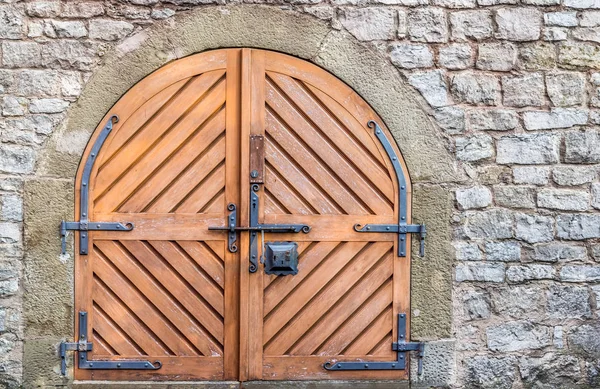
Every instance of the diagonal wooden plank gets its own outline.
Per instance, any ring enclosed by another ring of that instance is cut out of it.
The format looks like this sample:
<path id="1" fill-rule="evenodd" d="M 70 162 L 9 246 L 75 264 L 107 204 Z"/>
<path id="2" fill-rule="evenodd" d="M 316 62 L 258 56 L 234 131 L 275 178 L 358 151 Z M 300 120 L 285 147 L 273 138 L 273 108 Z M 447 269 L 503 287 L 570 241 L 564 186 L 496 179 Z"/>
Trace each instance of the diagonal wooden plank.
<path id="1" fill-rule="evenodd" d="M 282 304 L 265 316 L 264 324 L 263 341 L 268 342 L 284 327 L 287 329 L 291 320 L 304 306 L 310 302 L 313 297 L 333 279 L 350 262 L 354 259 L 367 243 L 363 242 L 347 242 L 339 246 L 325 259 L 321 261 L 321 265 L 317 268 L 298 286 L 287 297 L 284 304 Z"/>
<path id="2" fill-rule="evenodd" d="M 226 189 L 224 186 L 216 195 L 202 206 L 197 212 L 198 213 L 211 214 L 215 214 L 220 213 L 224 209 L 225 203 L 225 193 Z"/>
<path id="3" fill-rule="evenodd" d="M 288 210 L 287 214 L 298 214 L 305 215 L 318 214 L 319 212 L 306 200 L 299 194 L 297 190 L 290 188 L 294 186 L 288 183 L 270 163 L 266 160 L 265 169 L 265 191 L 269 191 L 269 195 L 278 202 L 282 204 Z M 265 209 L 265 214 L 269 214 L 268 213 Z"/>
<path id="4" fill-rule="evenodd" d="M 326 260 L 328 255 L 339 245 L 339 242 L 318 242 L 310 250 L 299 257 L 298 274 L 293 277 L 280 277 L 274 282 L 265 287 L 264 294 L 264 315 L 266 316 L 292 292 L 299 284 L 303 282 L 322 261 Z"/>
<path id="5" fill-rule="evenodd" d="M 177 355 L 187 356 L 199 354 L 194 345 L 185 338 L 178 336 L 178 330 L 161 311 L 135 286 L 116 269 L 112 266 L 112 262 L 101 253 L 96 251 L 96 257 L 94 263 L 94 272 L 113 293 L 117 294 L 124 303 L 145 325 L 153 331 L 169 349 Z"/>
<path id="6" fill-rule="evenodd" d="M 311 298 L 310 302 L 285 323 L 285 327 L 274 336 L 269 343 L 266 343 L 264 350 L 269 355 L 282 355 L 301 339 L 301 337 L 324 316 L 326 312 L 338 302 L 340 297 L 352 289 L 357 282 L 361 279 L 362 275 L 368 272 L 373 266 L 377 264 L 378 259 L 390 248 L 387 247 L 383 248 L 379 245 L 371 244 L 356 255 L 351 264 L 345 266 L 343 270 L 329 281 L 319 292 Z M 322 273 L 329 273 L 328 268 L 324 268 Z"/>
<path id="7" fill-rule="evenodd" d="M 161 192 L 159 197 L 145 209 L 145 212 L 158 213 L 169 213 L 181 203 L 190 193 L 212 173 L 217 169 L 224 164 L 225 156 L 225 138 L 222 132 L 198 159 L 189 164 L 165 190 Z"/>
<path id="8" fill-rule="evenodd" d="M 368 157 L 370 153 L 365 154 L 363 144 L 375 145 L 373 138 L 364 138 L 364 142 L 360 142 L 334 117 L 330 113 L 323 105 L 321 101 L 301 82 L 283 74 L 271 72 L 268 73 L 269 81 L 276 85 L 294 104 L 300 110 L 313 122 L 316 128 L 320 129 L 325 137 L 337 146 L 337 154 L 344 157 L 353 164 L 352 168 L 358 172 L 370 186 L 387 197 L 388 201 L 393 202 L 394 189 L 391 183 L 388 170 Z M 365 129 L 367 123 L 364 123 Z"/>
<path id="9" fill-rule="evenodd" d="M 137 134 L 141 130 L 152 120 L 164 110 L 168 108 L 170 104 L 169 102 L 184 90 L 185 86 L 191 81 L 193 77 L 189 77 L 181 80 L 172 84 L 152 97 L 145 103 L 139 107 L 126 119 L 122 118 L 119 124 L 119 130 L 114 132 L 110 135 L 102 149 L 102 153 L 99 156 L 98 165 L 100 170 L 111 160 L 117 155 L 119 151 L 124 145 L 132 140 Z"/>
<path id="10" fill-rule="evenodd" d="M 158 114 L 151 118 L 136 134 L 133 138 L 122 146 L 116 155 L 105 163 L 98 171 L 97 179 L 94 188 L 94 192 L 96 200 L 106 192 L 121 177 L 133 167 L 162 137 L 166 133 L 171 129 L 178 126 L 183 117 L 187 117 L 191 108 L 197 105 L 198 100 L 203 98 L 206 92 L 211 91 L 215 83 L 222 85 L 223 70 L 206 73 L 191 79 Z"/>
<path id="11" fill-rule="evenodd" d="M 134 213 L 141 212 L 159 196 L 168 189 L 181 173 L 192 163 L 200 158 L 205 154 L 211 151 L 212 145 L 216 138 L 223 133 L 225 125 L 225 110 L 221 109 L 212 117 L 178 150 L 161 166 L 157 169 L 153 175 L 137 189 L 127 201 L 119 208 L 119 212 L 130 212 Z"/>
<path id="12" fill-rule="evenodd" d="M 153 356 L 164 355 L 173 355 L 172 351 L 168 349 L 152 331 L 136 317 L 134 313 L 129 310 L 122 301 L 104 285 L 101 280 L 95 277 L 92 286 L 93 299 L 109 317 L 111 317 L 120 328 L 125 329 L 130 338 L 144 351 L 144 354 Z"/>
<path id="13" fill-rule="evenodd" d="M 346 321 L 375 291 L 393 275 L 393 269 L 392 256 L 389 252 L 380 259 L 378 264 L 373 267 L 346 295 L 340 297 L 333 307 L 329 309 L 309 331 L 289 350 L 291 355 L 310 355 Z"/>
<path id="14" fill-rule="evenodd" d="M 169 290 L 173 295 L 220 344 L 223 344 L 223 320 L 219 313 L 210 306 L 201 295 L 196 292 L 190 284 L 186 281 L 155 251 L 149 248 L 148 245 L 138 241 L 121 241 L 122 244 L 162 285 L 168 286 Z"/>
<path id="15" fill-rule="evenodd" d="M 264 192 L 265 196 L 264 201 L 264 213 L 267 214 L 293 214 L 280 200 L 276 198 L 276 196 L 269 191 L 268 186 L 268 182 L 264 188 Z"/>
<path id="16" fill-rule="evenodd" d="M 168 129 L 144 152 L 138 151 L 132 155 L 136 157 L 136 162 L 118 176 L 101 195 L 97 196 L 95 200 L 95 207 L 101 211 L 111 211 L 118 208 L 163 164 L 201 127 L 203 123 L 214 115 L 225 103 L 225 82 L 220 80 L 207 94 L 203 99 L 172 126 Z M 100 172 L 98 179 L 102 177 L 105 172 Z M 111 195 L 112 192 L 119 195 Z"/>
<path id="17" fill-rule="evenodd" d="M 108 339 L 111 348 L 119 355 L 136 356 L 145 354 L 125 332 L 117 325 L 96 305 L 94 305 L 93 318 L 93 329 L 99 333 L 104 339 Z"/>
<path id="18" fill-rule="evenodd" d="M 267 87 L 267 103 L 280 118 L 317 154 L 321 156 L 330 169 L 343 181 L 352 184 L 351 188 L 356 196 L 362 199 L 369 208 L 372 214 L 386 215 L 393 213 L 393 203 L 387 194 L 382 194 L 378 188 L 389 186 L 391 181 L 389 177 L 384 179 L 377 176 L 367 178 L 360 170 L 355 167 L 355 163 L 347 158 L 339 158 L 343 154 L 332 140 L 328 139 L 308 118 L 307 114 L 299 111 L 287 97 L 273 85 L 268 82 Z M 369 180 L 377 178 L 374 183 Z"/>
<path id="19" fill-rule="evenodd" d="M 169 288 L 161 284 L 150 274 L 144 269 L 140 263 L 120 246 L 114 242 L 104 241 L 96 241 L 95 244 L 104 255 L 123 274 L 146 296 L 152 296 L 151 301 L 177 328 L 185 337 L 201 351 L 203 355 L 213 355 L 222 351 L 222 345 L 212 340 L 212 338 L 202 326 L 175 298 L 169 291 Z"/>
<path id="20" fill-rule="evenodd" d="M 93 331 L 92 335 L 91 340 L 93 344 L 93 356 L 105 356 L 103 357 L 117 355 L 116 351 L 115 351 L 97 331 Z"/>
<path id="21" fill-rule="evenodd" d="M 275 113 L 267 108 L 266 120 L 268 133 L 282 148 L 286 150 L 295 163 L 302 166 L 311 173 L 311 176 L 315 182 L 321 189 L 326 192 L 333 201 L 348 214 L 362 215 L 369 214 L 368 206 L 363 205 L 348 186 L 349 184 L 344 182 L 324 163 L 320 157 L 315 154 L 313 150 L 294 134 L 293 130 L 289 129 L 286 124 L 279 120 Z"/>
<path id="22" fill-rule="evenodd" d="M 393 284 L 390 280 L 372 296 L 367 303 L 352 315 L 352 317 L 341 327 L 318 349 L 317 354 L 322 355 L 337 355 L 341 354 L 343 350 L 367 328 L 371 322 L 377 318 L 383 311 L 387 310 L 391 319 L 392 313 L 391 305 L 393 300 L 392 292 Z M 390 326 L 387 332 L 391 329 L 392 321 L 387 321 Z"/>
<path id="23" fill-rule="evenodd" d="M 224 316 L 224 311 L 223 290 L 206 273 L 180 246 L 173 242 L 167 241 L 147 241 L 192 287 L 222 316 Z"/>
<path id="24" fill-rule="evenodd" d="M 372 136 L 372 130 L 366 126 L 367 122 L 361 122 L 348 111 L 347 107 L 352 105 L 354 96 L 349 97 L 347 101 L 339 102 L 336 101 L 324 92 L 306 82 L 301 81 L 296 79 L 296 81 L 302 84 L 307 92 L 312 95 L 311 97 L 320 104 L 323 109 L 331 118 L 331 120 L 337 121 L 340 129 L 345 131 L 347 136 L 353 139 L 354 145 L 362 151 L 363 158 L 368 158 L 384 172 L 387 172 L 386 163 L 387 157 L 382 154 L 376 145 L 378 141 L 374 140 Z"/>
<path id="25" fill-rule="evenodd" d="M 310 204 L 313 209 L 320 214 L 343 214 L 343 210 L 320 188 L 318 186 L 307 172 L 293 162 L 285 150 L 272 138 L 268 136 L 266 137 L 265 154 L 267 162 L 274 168 L 273 170 L 277 172 L 279 177 L 283 177 L 289 183 L 288 188 L 302 188 L 301 192 L 297 191 L 297 195 L 302 197 L 306 203 Z M 272 186 L 270 189 L 272 193 L 276 194 Z M 281 201 L 284 197 L 278 197 Z"/>
<path id="26" fill-rule="evenodd" d="M 184 201 L 183 201 L 174 208 L 172 212 L 179 213 L 198 213 L 212 200 L 220 193 L 224 192 L 225 186 L 225 163 L 223 163 L 195 187 L 186 197 Z M 224 209 L 223 207 L 220 209 L 221 213 Z"/>
<path id="27" fill-rule="evenodd" d="M 225 286 L 224 273 L 224 268 L 222 260 L 207 245 L 202 242 L 190 241 L 178 241 L 179 246 L 192 258 L 193 258 L 198 265 L 202 267 L 205 272 L 209 274 L 213 281 L 216 282 L 222 290 Z"/>
<path id="28" fill-rule="evenodd" d="M 391 306 L 382 312 L 373 322 L 368 325 L 366 329 L 355 338 L 341 353 L 345 355 L 367 355 L 380 343 L 382 339 L 387 337 L 392 332 L 393 326 L 393 312 Z M 394 354 L 389 346 L 382 355 L 390 355 Z"/>
<path id="29" fill-rule="evenodd" d="M 383 337 L 375 347 L 366 354 L 369 355 L 384 355 L 388 353 L 389 353 L 389 345 L 393 343 L 394 341 L 392 336 L 392 332 L 390 331 L 387 335 Z"/>

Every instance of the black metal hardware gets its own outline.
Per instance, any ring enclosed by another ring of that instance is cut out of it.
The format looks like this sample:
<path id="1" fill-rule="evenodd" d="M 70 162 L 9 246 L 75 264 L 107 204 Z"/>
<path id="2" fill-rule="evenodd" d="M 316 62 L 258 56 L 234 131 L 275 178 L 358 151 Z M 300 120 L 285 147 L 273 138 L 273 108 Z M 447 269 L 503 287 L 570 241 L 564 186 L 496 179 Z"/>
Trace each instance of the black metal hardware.
<path id="1" fill-rule="evenodd" d="M 264 256 L 265 274 L 283 275 L 296 275 L 298 272 L 298 250 L 297 252 L 298 244 L 295 242 L 267 242 L 264 251 Z"/>
<path id="2" fill-rule="evenodd" d="M 60 225 L 61 245 L 61 251 L 64 255 L 66 251 L 66 236 L 68 230 L 80 231 L 79 237 L 80 241 L 79 248 L 80 254 L 84 255 L 88 255 L 88 231 L 92 230 L 103 231 L 131 231 L 134 227 L 133 223 L 127 222 L 123 223 L 115 222 L 90 222 L 88 213 L 89 191 L 89 183 L 92 169 L 98 153 L 112 130 L 114 124 L 119 120 L 117 115 L 112 115 L 98 136 L 92 148 L 84 166 L 80 191 L 80 195 L 79 222 L 70 222 L 62 221 Z"/>
<path id="3" fill-rule="evenodd" d="M 406 235 L 409 233 L 420 233 L 420 255 L 422 258 L 425 254 L 425 246 L 426 228 L 424 224 L 407 224 L 407 189 L 406 180 L 398 157 L 394 149 L 382 130 L 376 122 L 371 120 L 367 124 L 368 127 L 374 129 L 376 136 L 382 145 L 392 163 L 397 178 L 399 189 L 399 221 L 397 225 L 379 225 L 369 224 L 363 225 L 359 224 L 353 225 L 356 232 L 386 232 L 398 234 L 398 257 L 406 257 Z"/>
<path id="4" fill-rule="evenodd" d="M 326 370 L 333 371 L 364 370 L 402 370 L 406 369 L 406 360 L 405 353 L 411 351 L 418 351 L 418 375 L 422 374 L 422 359 L 424 355 L 424 342 L 406 342 L 406 314 L 401 312 L 398 316 L 398 341 L 392 344 L 392 350 L 397 352 L 397 360 L 386 362 L 357 361 L 347 362 L 335 362 L 327 361 L 323 366 Z"/>
<path id="5" fill-rule="evenodd" d="M 233 203 L 228 205 L 228 209 L 231 211 L 228 217 L 228 225 L 223 227 L 219 226 L 209 226 L 208 230 L 228 231 L 229 235 L 229 251 L 233 252 L 237 252 L 236 239 L 236 235 L 238 231 L 250 231 L 250 263 L 249 270 L 252 274 L 258 270 L 258 241 L 257 236 L 258 232 L 281 233 L 298 233 L 300 232 L 307 233 L 311 230 L 310 226 L 302 224 L 261 224 L 258 222 L 259 214 L 259 199 L 256 193 L 260 188 L 258 184 L 252 184 L 250 192 L 250 215 L 249 226 L 236 226 L 237 222 L 237 216 L 236 207 Z"/>
<path id="6" fill-rule="evenodd" d="M 162 364 L 159 360 L 153 363 L 149 361 L 139 360 L 88 360 L 88 351 L 92 351 L 93 344 L 87 341 L 87 311 L 79 311 L 79 340 L 76 342 L 63 342 L 60 344 L 59 351 L 61 359 L 61 374 L 66 376 L 66 351 L 73 351 L 78 352 L 78 365 L 79 369 L 108 370 L 156 370 L 162 368 Z"/>
<path id="7" fill-rule="evenodd" d="M 258 268 L 258 243 L 257 234 L 258 232 L 283 233 L 297 233 L 301 232 L 306 233 L 310 232 L 311 228 L 310 226 L 302 224 L 261 224 L 258 222 L 259 218 L 259 198 L 257 193 L 260 188 L 258 184 L 252 184 L 250 192 L 250 220 L 249 227 L 242 227 L 242 229 L 250 231 L 250 264 L 249 269 L 250 273 L 256 272 Z"/>
<path id="8" fill-rule="evenodd" d="M 227 227 L 217 227 L 209 226 L 208 229 L 211 230 L 217 230 L 228 231 L 228 248 L 230 252 L 234 253 L 238 251 L 238 248 L 236 243 L 237 239 L 237 231 L 240 229 L 237 226 L 237 209 L 235 204 L 231 203 L 227 207 L 230 212 L 227 221 Z"/>

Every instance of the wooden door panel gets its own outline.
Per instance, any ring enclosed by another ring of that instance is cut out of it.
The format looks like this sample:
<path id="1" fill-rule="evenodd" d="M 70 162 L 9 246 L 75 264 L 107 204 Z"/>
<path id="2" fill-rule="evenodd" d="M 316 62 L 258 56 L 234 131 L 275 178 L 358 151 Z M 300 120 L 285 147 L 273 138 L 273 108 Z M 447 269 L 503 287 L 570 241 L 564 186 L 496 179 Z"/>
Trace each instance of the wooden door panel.
<path id="1" fill-rule="evenodd" d="M 189 59 L 183 60 L 187 72 L 162 73 L 162 78 L 172 78 L 170 82 L 158 82 L 153 74 L 140 83 L 153 82 L 163 89 L 143 88 L 150 97 L 143 99 L 130 91 L 112 110 L 121 117 L 99 154 L 90 179 L 90 220 L 133 223 L 133 231 L 90 231 L 90 254 L 77 260 L 77 309 L 88 313 L 88 334 L 95 344 L 87 356 L 91 360 L 128 360 L 159 361 L 164 365 L 158 370 L 98 370 L 76 369 L 77 379 L 175 380 L 236 379 L 238 344 L 238 255 L 227 251 L 227 234 L 207 230 L 209 226 L 221 226 L 225 219 L 227 202 L 238 201 L 239 186 L 235 172 L 239 163 L 239 50 L 226 50 L 219 54 L 197 56 L 212 64 L 189 66 Z M 132 108 L 132 101 L 142 102 L 140 106 Z"/>
<path id="2" fill-rule="evenodd" d="M 250 336 L 260 338 L 262 342 L 251 350 L 250 379 L 293 379 L 406 378 L 406 371 L 327 371 L 322 366 L 327 361 L 393 361 L 397 356 L 390 346 L 396 335 L 397 312 L 408 310 L 408 284 L 403 282 L 409 275 L 409 258 L 396 258 L 396 237 L 392 234 L 365 234 L 354 230 L 354 224 L 398 224 L 397 184 L 391 165 L 379 142 L 367 125 L 367 120 L 378 120 L 376 114 L 348 88 L 318 68 L 284 55 L 264 52 L 266 67 L 253 69 L 254 111 L 264 111 L 264 122 L 251 129 L 253 134 L 265 135 L 265 178 L 260 193 L 262 200 L 261 221 L 270 224 L 305 224 L 312 227 L 308 234 L 281 233 L 264 235 L 267 242 L 290 241 L 299 243 L 298 275 L 270 276 L 259 272 L 251 287 L 260 291 L 253 294 L 258 300 L 250 304 L 263 312 L 250 325 Z"/>

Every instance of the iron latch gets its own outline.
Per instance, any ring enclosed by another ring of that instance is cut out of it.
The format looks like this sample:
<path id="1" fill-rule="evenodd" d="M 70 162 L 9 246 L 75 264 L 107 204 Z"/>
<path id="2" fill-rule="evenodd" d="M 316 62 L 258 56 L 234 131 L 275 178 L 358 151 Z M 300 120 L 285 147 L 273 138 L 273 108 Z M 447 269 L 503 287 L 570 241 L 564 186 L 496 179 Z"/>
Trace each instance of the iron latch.
<path id="1" fill-rule="evenodd" d="M 80 254 L 87 255 L 89 250 L 88 245 L 88 230 L 105 231 L 131 231 L 134 227 L 133 223 L 105 222 L 71 222 L 61 221 L 60 227 L 61 241 L 61 250 L 62 254 L 66 254 L 66 243 L 67 231 L 71 230 L 80 231 Z"/>
<path id="2" fill-rule="evenodd" d="M 400 223 L 398 224 L 368 224 L 364 225 L 358 224 L 354 225 L 355 231 L 360 232 L 394 233 L 398 233 L 398 257 L 406 257 L 406 234 L 411 233 L 420 234 L 420 246 L 419 255 L 424 258 L 425 252 L 425 248 L 426 228 L 425 224 L 412 224 Z"/>
<path id="3" fill-rule="evenodd" d="M 76 342 L 62 342 L 59 347 L 59 352 L 61 360 L 61 374 L 66 376 L 66 357 L 67 351 L 73 351 L 78 353 L 78 369 L 101 370 L 156 370 L 162 368 L 162 363 L 159 361 L 152 362 L 143 360 L 88 360 L 88 352 L 93 350 L 93 344 L 88 341 L 87 332 L 87 311 L 79 311 L 79 340 Z"/>
<path id="4" fill-rule="evenodd" d="M 425 345 L 421 342 L 406 342 L 407 333 L 406 318 L 405 312 L 398 314 L 398 341 L 392 344 L 392 350 L 397 352 L 397 361 L 381 362 L 361 361 L 335 362 L 327 361 L 323 366 L 326 370 L 333 371 L 364 370 L 402 370 L 406 369 L 406 362 L 405 353 L 411 351 L 418 351 L 418 374 L 422 375 L 422 361 L 424 354 Z"/>

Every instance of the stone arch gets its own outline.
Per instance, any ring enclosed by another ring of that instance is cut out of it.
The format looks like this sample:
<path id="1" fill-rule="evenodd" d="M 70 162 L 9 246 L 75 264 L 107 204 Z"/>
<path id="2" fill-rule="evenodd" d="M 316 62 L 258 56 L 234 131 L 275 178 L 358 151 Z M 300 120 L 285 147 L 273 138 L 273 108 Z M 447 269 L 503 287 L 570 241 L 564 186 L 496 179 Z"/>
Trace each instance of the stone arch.
<path id="1" fill-rule="evenodd" d="M 425 222 L 428 226 L 427 258 L 423 261 L 414 256 L 412 275 L 412 336 L 417 339 L 436 340 L 451 337 L 451 313 L 452 259 L 450 220 L 453 208 L 452 195 L 447 184 L 463 180 L 463 176 L 451 154 L 446 149 L 446 142 L 427 114 L 423 98 L 403 81 L 395 67 L 385 58 L 346 32 L 333 29 L 325 22 L 310 16 L 272 6 L 236 5 L 203 7 L 179 14 L 172 19 L 155 24 L 120 43 L 94 72 L 78 100 L 68 111 L 66 122 L 54 134 L 42 151 L 34 177 L 25 184 L 26 273 L 30 279 L 24 302 L 26 333 L 30 348 L 24 350 L 25 384 L 55 385 L 66 382 L 54 372 L 59 360 L 50 351 L 59 340 L 72 337 L 72 261 L 68 258 L 58 259 L 60 241 L 57 235 L 59 220 L 73 217 L 73 181 L 83 150 L 95 127 L 115 102 L 130 88 L 145 76 L 172 60 L 210 49 L 230 47 L 251 47 L 279 51 L 306 59 L 324 68 L 354 88 L 378 113 L 392 133 L 406 161 L 413 183 L 413 215 L 416 222 Z M 35 319 L 41 315 L 61 323 L 46 329 Z M 40 295 L 50 291 L 50 295 L 46 297 Z"/>

